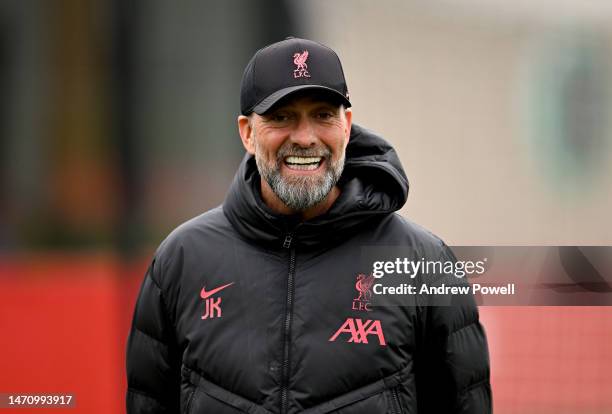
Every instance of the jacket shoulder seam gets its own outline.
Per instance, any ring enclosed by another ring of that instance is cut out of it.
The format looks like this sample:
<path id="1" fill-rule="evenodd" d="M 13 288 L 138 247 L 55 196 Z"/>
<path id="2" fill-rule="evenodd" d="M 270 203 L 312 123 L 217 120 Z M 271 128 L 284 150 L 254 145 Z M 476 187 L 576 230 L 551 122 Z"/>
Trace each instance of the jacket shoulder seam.
<path id="1" fill-rule="evenodd" d="M 469 328 L 473 325 L 477 324 L 479 322 L 478 319 L 474 319 L 476 320 L 471 321 L 468 323 L 450 332 L 449 331 L 448 337 L 449 337 L 465 329 Z"/>
<path id="2" fill-rule="evenodd" d="M 168 348 L 168 344 L 157 338 L 156 338 L 148 333 L 139 328 L 140 327 L 135 326 L 134 329 L 139 332 L 146 337 L 163 346 L 163 347 Z"/>
<path id="3" fill-rule="evenodd" d="M 158 402 L 160 402 L 160 400 L 158 398 L 147 392 L 136 388 L 130 387 L 128 387 L 128 393 L 132 393 L 136 394 L 141 395 L 150 399 L 152 399 Z"/>
<path id="4" fill-rule="evenodd" d="M 484 385 L 488 385 L 489 383 L 488 379 L 486 378 L 481 379 L 481 380 L 467 386 L 462 389 L 461 393 L 463 394 L 467 393 L 473 389 L 480 387 Z"/>
<path id="5" fill-rule="evenodd" d="M 160 284 L 155 278 L 152 273 L 154 272 L 152 271 L 148 273 L 148 275 L 155 286 L 161 293 L 163 297 L 163 290 Z M 153 270 L 153 268 L 158 260 L 154 258 L 154 262 L 152 264 L 152 269 L 150 270 Z"/>
<path id="6" fill-rule="evenodd" d="M 166 295 L 160 283 L 155 278 L 153 275 L 153 268 L 158 261 L 156 256 L 151 266 L 151 272 L 148 272 L 148 276 L 151 280 L 155 287 L 159 290 L 162 304 L 163 308 L 162 310 L 168 320 L 174 325 L 174 321 L 171 317 L 171 315 L 167 306 L 168 302 L 166 299 Z"/>

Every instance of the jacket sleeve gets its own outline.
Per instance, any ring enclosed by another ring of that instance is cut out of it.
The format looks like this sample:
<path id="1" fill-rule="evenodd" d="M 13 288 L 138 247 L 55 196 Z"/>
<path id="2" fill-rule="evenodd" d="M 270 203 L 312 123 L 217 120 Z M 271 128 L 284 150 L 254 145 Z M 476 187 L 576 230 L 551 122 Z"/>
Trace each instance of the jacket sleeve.
<path id="1" fill-rule="evenodd" d="M 127 386 L 126 405 L 128 414 L 145 413 L 179 413 L 180 377 L 180 361 L 174 334 L 175 330 L 168 316 L 168 312 L 163 292 L 158 283 L 159 264 L 154 260 L 146 274 L 136 303 L 132 325 L 128 340 L 126 357 L 127 369 Z"/>
<path id="2" fill-rule="evenodd" d="M 416 369 L 418 412 L 425 414 L 492 414 L 492 395 L 490 383 L 490 369 L 488 348 L 485 332 L 479 321 L 478 309 L 472 294 L 467 295 L 450 295 L 448 305 L 437 306 L 431 303 L 432 298 L 427 299 L 426 305 L 419 308 L 421 316 L 417 348 Z M 449 248 L 444 246 L 445 251 L 442 256 L 442 260 L 457 261 Z M 466 285 L 467 281 L 450 276 L 453 280 L 445 280 L 459 286 Z"/>

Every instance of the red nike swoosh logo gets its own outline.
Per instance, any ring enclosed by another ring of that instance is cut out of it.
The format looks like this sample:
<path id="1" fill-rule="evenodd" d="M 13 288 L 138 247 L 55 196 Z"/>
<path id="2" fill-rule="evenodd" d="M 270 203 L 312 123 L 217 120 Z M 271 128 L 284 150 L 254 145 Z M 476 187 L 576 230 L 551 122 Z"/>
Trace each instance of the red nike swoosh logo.
<path id="1" fill-rule="evenodd" d="M 204 299 L 209 298 L 207 297 L 211 296 L 225 288 L 230 286 L 233 285 L 234 282 L 227 284 L 208 291 L 205 290 L 205 287 L 202 288 L 201 293 L 201 298 Z"/>

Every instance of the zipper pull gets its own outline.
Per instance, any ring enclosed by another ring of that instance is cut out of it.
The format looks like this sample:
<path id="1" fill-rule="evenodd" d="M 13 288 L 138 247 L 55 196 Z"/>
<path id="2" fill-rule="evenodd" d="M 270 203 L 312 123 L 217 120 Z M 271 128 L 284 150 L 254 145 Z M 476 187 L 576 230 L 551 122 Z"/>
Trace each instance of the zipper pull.
<path id="1" fill-rule="evenodd" d="M 287 234 L 286 235 L 283 244 L 283 248 L 289 249 L 291 247 L 292 239 L 292 235 L 293 234 L 289 233 Z"/>

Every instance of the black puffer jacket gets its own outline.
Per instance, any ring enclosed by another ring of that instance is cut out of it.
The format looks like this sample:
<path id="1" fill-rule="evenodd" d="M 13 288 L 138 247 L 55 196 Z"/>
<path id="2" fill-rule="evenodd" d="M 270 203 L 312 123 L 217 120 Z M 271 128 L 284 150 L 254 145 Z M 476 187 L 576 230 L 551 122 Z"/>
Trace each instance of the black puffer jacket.
<path id="1" fill-rule="evenodd" d="M 367 295 L 359 300 L 356 275 L 370 271 L 359 267 L 360 246 L 409 246 L 420 257 L 435 259 L 453 257 L 444 243 L 427 231 L 394 213 L 407 201 L 408 182 L 393 147 L 372 133 L 354 124 L 349 142 L 341 195 L 326 214 L 301 224 L 296 218 L 276 215 L 262 203 L 254 158 L 247 156 L 241 165 L 223 206 L 208 212 L 180 226 L 161 244 L 147 273 L 139 295 L 127 349 L 127 413 L 368 413 L 462 413 L 485 414 L 492 412 L 487 344 L 473 298 L 465 297 L 451 307 L 413 306 L 362 306 L 368 299 Z"/>

